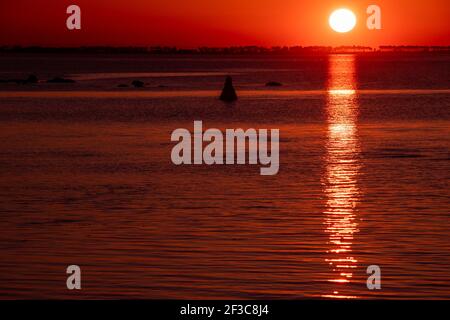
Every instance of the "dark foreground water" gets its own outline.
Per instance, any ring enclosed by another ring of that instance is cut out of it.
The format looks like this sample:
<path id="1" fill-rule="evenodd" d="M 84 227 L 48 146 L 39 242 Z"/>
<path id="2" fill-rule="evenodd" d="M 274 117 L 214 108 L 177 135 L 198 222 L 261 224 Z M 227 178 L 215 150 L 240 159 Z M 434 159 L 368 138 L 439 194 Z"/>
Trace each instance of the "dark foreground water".
<path id="1" fill-rule="evenodd" d="M 77 79 L 77 84 L 0 85 L 0 298 L 442 298 L 450 298 L 450 185 L 450 111 L 449 58 L 445 56 L 356 57 L 348 54 L 313 58 L 228 59 L 187 57 L 155 58 L 115 56 L 107 57 L 0 57 L 2 78 L 24 76 L 32 69 L 41 79 L 59 74 Z M 280 128 L 280 172 L 274 176 L 259 176 L 259 165 L 174 166 L 171 161 L 170 133 L 177 128 L 193 129 L 193 120 L 202 120 L 205 128 Z M 241 99 L 231 106 L 216 100 L 225 74 L 233 75 Z M 66 289 L 66 267 L 73 263 L 82 267 L 82 291 L 71 292 Z M 368 291 L 366 267 L 377 264 L 382 272 L 381 291 Z M 133 79 L 142 79 L 148 84 L 145 89 L 117 88 L 118 83 L 127 84 Z M 285 86 L 269 90 L 263 85 L 268 81 L 281 81 Z"/>

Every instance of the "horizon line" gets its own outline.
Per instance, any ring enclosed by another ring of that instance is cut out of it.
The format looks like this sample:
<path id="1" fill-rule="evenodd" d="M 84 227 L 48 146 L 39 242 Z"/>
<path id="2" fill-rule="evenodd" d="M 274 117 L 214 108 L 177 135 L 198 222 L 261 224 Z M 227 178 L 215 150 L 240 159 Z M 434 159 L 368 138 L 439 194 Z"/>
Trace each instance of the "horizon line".
<path id="1" fill-rule="evenodd" d="M 289 46 L 259 46 L 255 45 L 235 46 L 202 46 L 191 48 L 186 48 L 174 46 L 150 45 L 151 46 L 135 45 L 130 45 L 110 46 L 106 45 L 68 46 L 48 46 L 32 45 L 28 46 L 16 45 L 0 45 L 0 52 L 51 53 L 85 52 L 88 53 L 175 53 L 208 54 L 245 54 L 302 53 L 370 53 L 393 52 L 424 52 L 445 53 L 450 52 L 450 45 L 445 46 L 439 45 L 381 45 L 376 47 L 359 45 L 323 46 L 318 45 L 310 46 L 303 46 L 299 45 Z"/>

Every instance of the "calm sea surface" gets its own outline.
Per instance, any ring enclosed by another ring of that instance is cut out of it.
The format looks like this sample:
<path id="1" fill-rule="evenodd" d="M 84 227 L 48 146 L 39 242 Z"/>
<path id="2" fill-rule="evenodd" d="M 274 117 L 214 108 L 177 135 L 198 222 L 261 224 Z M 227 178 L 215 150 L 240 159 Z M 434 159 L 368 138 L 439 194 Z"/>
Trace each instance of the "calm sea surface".
<path id="1" fill-rule="evenodd" d="M 0 79 L 27 77 L 32 72 L 42 79 L 61 75 L 78 81 L 74 84 L 49 84 L 21 85 L 0 83 L 0 298 L 395 298 L 450 298 L 450 56 L 441 55 L 366 56 L 338 55 L 293 58 L 162 56 L 94 56 L 4 55 L 0 57 Z M 193 120 L 202 120 L 204 128 L 280 128 L 280 172 L 274 176 L 259 176 L 259 165 L 211 166 L 174 166 L 171 161 L 171 132 L 179 127 L 193 131 Z M 231 73 L 240 99 L 230 106 L 217 100 L 224 77 Z M 82 267 L 82 291 L 67 291 L 65 268 L 73 263 Z M 366 288 L 366 268 L 372 264 L 381 267 L 381 290 L 371 291 Z M 146 88 L 117 87 L 136 79 L 144 80 Z M 280 81 L 284 86 L 273 88 L 264 87 L 267 81 Z"/>

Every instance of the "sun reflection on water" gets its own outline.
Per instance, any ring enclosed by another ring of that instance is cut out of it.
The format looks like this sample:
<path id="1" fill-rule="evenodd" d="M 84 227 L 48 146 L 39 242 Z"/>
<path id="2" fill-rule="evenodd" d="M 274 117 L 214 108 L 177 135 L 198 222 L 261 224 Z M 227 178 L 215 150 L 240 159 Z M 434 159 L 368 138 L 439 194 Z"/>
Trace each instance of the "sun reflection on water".
<path id="1" fill-rule="evenodd" d="M 325 194 L 327 200 L 325 214 L 325 231 L 328 235 L 327 254 L 326 260 L 332 271 L 332 276 L 328 281 L 333 284 L 330 288 L 330 293 L 322 296 L 329 298 L 356 298 L 353 294 L 344 294 L 352 280 L 354 271 L 357 267 L 357 260 L 352 251 L 352 245 L 354 241 L 354 236 L 358 231 L 356 207 L 360 195 L 357 180 L 360 166 L 359 161 L 359 145 L 356 125 L 358 112 L 358 107 L 355 89 L 355 63 L 353 55 L 331 55 L 329 59 L 329 65 L 327 107 L 328 128 L 326 150 Z"/>

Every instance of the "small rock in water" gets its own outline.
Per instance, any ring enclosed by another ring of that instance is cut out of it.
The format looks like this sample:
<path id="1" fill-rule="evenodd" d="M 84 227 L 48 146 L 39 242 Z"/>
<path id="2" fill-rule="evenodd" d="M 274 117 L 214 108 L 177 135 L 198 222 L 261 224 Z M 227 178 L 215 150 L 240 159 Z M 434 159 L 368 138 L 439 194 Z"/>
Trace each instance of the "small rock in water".
<path id="1" fill-rule="evenodd" d="M 25 81 L 28 83 L 38 83 L 38 79 L 36 75 L 32 74 L 31 73 Z"/>
<path id="2" fill-rule="evenodd" d="M 232 82 L 232 78 L 229 76 L 226 77 L 226 78 L 222 92 L 220 96 L 220 100 L 229 102 L 237 100 L 237 95 L 233 86 Z"/>
<path id="3" fill-rule="evenodd" d="M 144 82 L 143 82 L 139 80 L 134 80 L 132 83 L 133 86 L 137 88 L 141 88 L 144 87 Z"/>
<path id="4" fill-rule="evenodd" d="M 58 77 L 55 77 L 55 78 L 47 80 L 47 83 L 75 83 L 75 80 Z"/>
<path id="5" fill-rule="evenodd" d="M 33 84 L 38 83 L 38 78 L 34 74 L 30 74 L 27 79 L 12 79 L 0 80 L 0 83 L 14 83 L 22 85 L 29 84 Z"/>
<path id="6" fill-rule="evenodd" d="M 267 86 L 273 87 L 282 86 L 282 83 L 274 81 L 269 81 L 271 82 L 267 82 L 266 85 Z"/>

